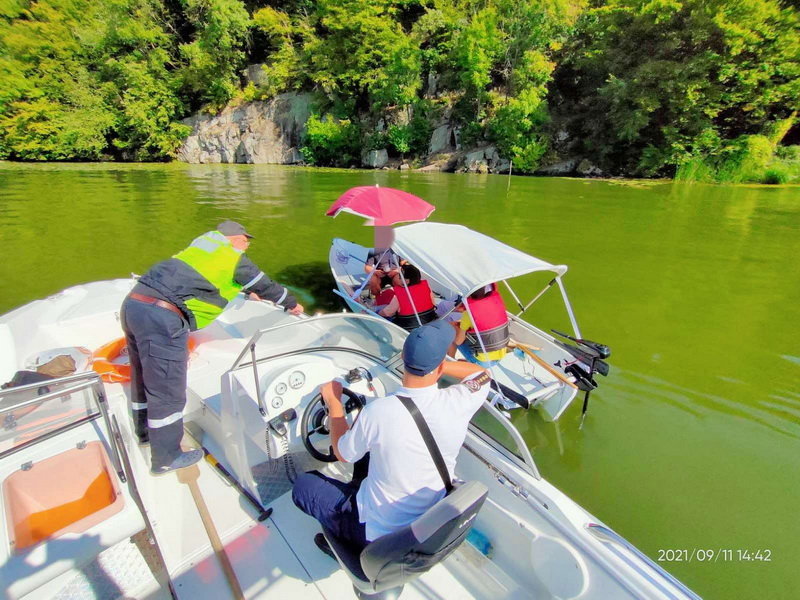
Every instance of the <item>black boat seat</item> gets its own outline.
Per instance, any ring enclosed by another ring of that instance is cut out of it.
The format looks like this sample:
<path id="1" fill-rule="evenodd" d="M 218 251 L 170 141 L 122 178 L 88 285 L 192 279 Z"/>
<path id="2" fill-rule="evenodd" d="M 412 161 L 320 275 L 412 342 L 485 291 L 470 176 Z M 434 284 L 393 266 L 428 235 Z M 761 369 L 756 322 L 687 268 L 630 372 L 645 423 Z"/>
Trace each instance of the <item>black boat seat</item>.
<path id="1" fill-rule="evenodd" d="M 455 485 L 452 492 L 429 509 L 411 524 L 397 531 L 374 540 L 361 550 L 352 544 L 337 538 L 323 527 L 323 532 L 343 569 L 351 579 L 358 597 L 388 600 L 399 596 L 405 583 L 410 582 L 450 556 L 466 538 L 488 494 L 486 486 L 476 480 Z"/>

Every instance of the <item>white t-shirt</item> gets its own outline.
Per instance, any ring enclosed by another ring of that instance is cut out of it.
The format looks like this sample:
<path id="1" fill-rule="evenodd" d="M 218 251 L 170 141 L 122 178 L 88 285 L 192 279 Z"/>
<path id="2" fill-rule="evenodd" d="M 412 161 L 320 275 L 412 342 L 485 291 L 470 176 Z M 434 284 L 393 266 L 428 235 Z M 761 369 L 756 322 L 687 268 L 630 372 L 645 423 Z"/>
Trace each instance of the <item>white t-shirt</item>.
<path id="1" fill-rule="evenodd" d="M 338 448 L 341 455 L 347 462 L 353 463 L 370 451 L 369 475 L 362 483 L 357 494 L 357 503 L 360 521 L 366 524 L 366 540 L 371 541 L 411 523 L 445 495 L 444 483 L 410 413 L 396 397 L 392 396 L 372 400 L 361 412 L 353 426 L 339 441 Z M 465 440 L 468 423 L 487 397 L 490 385 L 488 376 L 482 378 L 483 386 L 469 380 L 482 376 L 483 371 L 467 378 L 461 383 L 441 390 L 435 385 L 422 388 L 402 388 L 396 393 L 412 399 L 427 423 L 440 450 L 452 478 L 458 453 Z"/>

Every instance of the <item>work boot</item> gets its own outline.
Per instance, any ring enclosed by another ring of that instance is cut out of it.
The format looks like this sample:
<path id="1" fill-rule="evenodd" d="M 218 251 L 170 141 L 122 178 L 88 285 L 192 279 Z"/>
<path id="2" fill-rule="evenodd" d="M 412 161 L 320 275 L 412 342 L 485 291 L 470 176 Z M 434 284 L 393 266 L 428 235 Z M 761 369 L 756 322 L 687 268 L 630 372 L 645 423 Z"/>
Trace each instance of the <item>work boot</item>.
<path id="1" fill-rule="evenodd" d="M 160 475 L 164 474 L 191 466 L 197 463 L 202 459 L 204 455 L 203 451 L 199 449 L 195 449 L 187 452 L 182 453 L 168 465 L 159 467 L 153 466 L 151 468 L 151 473 L 154 475 Z"/>
<path id="2" fill-rule="evenodd" d="M 336 557 L 323 533 L 319 533 L 315 535 L 314 540 L 315 543 L 320 550 L 328 556 L 335 560 L 336 560 Z"/>
<path id="3" fill-rule="evenodd" d="M 150 442 L 149 437 L 149 433 L 145 431 L 142 435 L 137 433 L 138 446 L 144 446 L 149 445 Z"/>

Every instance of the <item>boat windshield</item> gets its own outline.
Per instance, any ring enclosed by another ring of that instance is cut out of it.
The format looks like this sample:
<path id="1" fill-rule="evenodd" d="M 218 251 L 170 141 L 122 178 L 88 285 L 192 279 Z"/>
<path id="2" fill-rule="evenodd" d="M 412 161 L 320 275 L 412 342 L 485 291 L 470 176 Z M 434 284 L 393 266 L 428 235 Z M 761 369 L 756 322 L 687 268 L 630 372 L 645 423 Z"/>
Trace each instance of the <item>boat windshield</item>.
<path id="1" fill-rule="evenodd" d="M 59 432 L 96 418 L 100 416 L 95 387 L 100 383 L 93 371 L 89 376 L 82 374 L 35 384 L 5 389 L 0 392 L 0 458 L 26 446 L 47 438 Z"/>
<path id="2" fill-rule="evenodd" d="M 236 360 L 232 369 L 257 361 L 264 360 L 292 353 L 333 349 L 351 351 L 365 354 L 386 365 L 393 362 L 399 357 L 407 332 L 384 319 L 368 315 L 343 313 L 335 313 L 306 318 L 290 323 L 258 331 L 250 340 L 247 347 Z"/>

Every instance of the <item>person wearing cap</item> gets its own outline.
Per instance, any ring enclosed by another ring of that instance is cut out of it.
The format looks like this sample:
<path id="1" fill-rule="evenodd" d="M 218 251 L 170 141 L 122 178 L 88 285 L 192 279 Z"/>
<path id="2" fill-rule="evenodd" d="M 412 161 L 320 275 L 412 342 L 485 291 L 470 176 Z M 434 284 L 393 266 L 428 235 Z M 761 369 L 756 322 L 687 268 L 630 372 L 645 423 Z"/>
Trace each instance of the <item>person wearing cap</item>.
<path id="1" fill-rule="evenodd" d="M 446 353 L 454 339 L 455 331 L 449 323 L 437 321 L 417 328 L 408 335 L 403 348 L 404 373 L 402 387 L 390 396 L 374 399 L 365 406 L 352 426 L 348 427 L 341 401 L 342 387 L 338 380 L 324 384 L 320 390 L 329 412 L 332 449 L 340 461 L 354 464 L 353 481 L 345 483 L 313 471 L 298 477 L 293 488 L 293 502 L 304 512 L 315 518 L 337 537 L 363 548 L 367 543 L 410 524 L 446 495 L 443 481 L 410 413 L 397 397 L 406 396 L 415 403 L 430 429 L 451 476 L 455 472 L 456 458 L 465 439 L 469 422 L 488 396 L 490 376 L 481 366 L 463 361 L 446 361 Z M 444 375 L 456 378 L 462 382 L 440 390 L 436 382 Z M 317 534 L 315 542 L 321 550 L 332 556 L 323 534 Z"/>
<path id="2" fill-rule="evenodd" d="M 192 465 L 203 457 L 202 449 L 183 453 L 180 444 L 183 434 L 182 412 L 186 402 L 188 334 L 210 324 L 239 292 L 246 292 L 251 299 L 272 301 L 294 314 L 302 313 L 303 308 L 283 286 L 274 282 L 244 254 L 252 237 L 241 224 L 229 220 L 219 224 L 216 230 L 205 233 L 193 241 L 190 246 L 172 257 L 153 266 L 141 277 L 122 304 L 121 323 L 126 338 L 131 367 L 131 402 L 135 432 L 141 444 L 151 443 L 151 473 L 160 474 Z"/>

